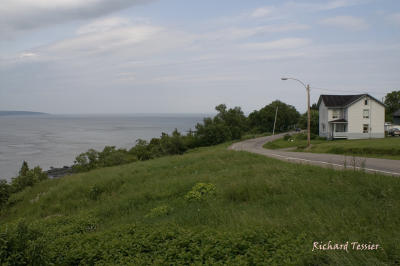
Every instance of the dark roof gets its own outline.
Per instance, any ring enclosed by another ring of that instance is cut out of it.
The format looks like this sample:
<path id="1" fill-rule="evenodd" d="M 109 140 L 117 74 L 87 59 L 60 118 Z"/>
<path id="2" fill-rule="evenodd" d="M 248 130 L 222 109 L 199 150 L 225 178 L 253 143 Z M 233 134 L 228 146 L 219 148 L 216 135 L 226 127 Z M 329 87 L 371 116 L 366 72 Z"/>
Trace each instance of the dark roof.
<path id="1" fill-rule="evenodd" d="M 347 120 L 345 119 L 338 119 L 334 120 L 328 122 L 330 123 L 347 123 Z"/>
<path id="2" fill-rule="evenodd" d="M 321 97 L 324 102 L 325 106 L 330 107 L 343 107 L 357 100 L 366 94 L 362 94 L 360 95 L 321 95 Z"/>
<path id="3" fill-rule="evenodd" d="M 318 107 L 320 104 L 322 100 L 326 106 L 329 107 L 344 107 L 349 105 L 355 102 L 361 98 L 367 96 L 380 104 L 384 106 L 384 104 L 378 100 L 368 94 L 360 94 L 356 95 L 321 95 L 318 102 Z"/>
<path id="4" fill-rule="evenodd" d="M 400 117 L 400 109 L 395 112 L 393 114 L 394 117 Z"/>

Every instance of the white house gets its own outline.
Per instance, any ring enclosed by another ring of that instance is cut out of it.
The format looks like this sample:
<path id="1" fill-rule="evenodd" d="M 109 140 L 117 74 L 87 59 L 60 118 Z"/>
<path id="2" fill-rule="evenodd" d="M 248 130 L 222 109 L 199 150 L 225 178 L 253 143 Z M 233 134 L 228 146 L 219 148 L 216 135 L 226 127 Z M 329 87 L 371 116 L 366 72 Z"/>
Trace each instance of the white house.
<path id="1" fill-rule="evenodd" d="M 319 135 L 331 139 L 341 138 L 347 139 L 383 138 L 385 136 L 384 132 L 385 116 L 385 105 L 381 102 L 368 94 L 361 94 L 359 95 L 321 95 L 318 102 L 319 112 Z"/>

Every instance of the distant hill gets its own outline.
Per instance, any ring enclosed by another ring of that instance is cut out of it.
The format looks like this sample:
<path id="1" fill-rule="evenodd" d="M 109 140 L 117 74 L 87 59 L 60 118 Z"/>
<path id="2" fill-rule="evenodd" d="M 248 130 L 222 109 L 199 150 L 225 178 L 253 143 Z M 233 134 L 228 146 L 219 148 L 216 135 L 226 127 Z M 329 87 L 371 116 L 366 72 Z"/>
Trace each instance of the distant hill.
<path id="1" fill-rule="evenodd" d="M 22 111 L 1 111 L 0 109 L 0 116 L 4 116 L 19 115 L 44 115 L 48 113 L 38 112 Z"/>

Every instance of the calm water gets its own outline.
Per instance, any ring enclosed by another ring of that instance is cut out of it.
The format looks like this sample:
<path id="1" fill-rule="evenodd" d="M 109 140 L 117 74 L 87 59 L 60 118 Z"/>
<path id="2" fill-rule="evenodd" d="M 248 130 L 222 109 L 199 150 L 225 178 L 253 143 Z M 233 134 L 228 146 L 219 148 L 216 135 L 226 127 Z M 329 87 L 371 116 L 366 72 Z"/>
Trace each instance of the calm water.
<path id="1" fill-rule="evenodd" d="M 103 149 L 105 145 L 109 145 L 126 148 L 132 147 L 138 138 L 149 140 L 154 137 L 159 137 L 162 132 L 170 133 L 176 128 L 182 133 L 194 128 L 195 124 L 201 121 L 204 115 L 147 116 L 143 115 L 109 115 L 105 116 L 95 115 L 40 115 L 38 116 L 0 116 L 0 178 L 9 179 L 17 174 L 23 160 L 27 161 L 30 167 L 39 165 L 46 170 L 52 167 L 61 167 L 65 165 L 71 165 L 77 155 L 91 148 L 99 150 Z"/>

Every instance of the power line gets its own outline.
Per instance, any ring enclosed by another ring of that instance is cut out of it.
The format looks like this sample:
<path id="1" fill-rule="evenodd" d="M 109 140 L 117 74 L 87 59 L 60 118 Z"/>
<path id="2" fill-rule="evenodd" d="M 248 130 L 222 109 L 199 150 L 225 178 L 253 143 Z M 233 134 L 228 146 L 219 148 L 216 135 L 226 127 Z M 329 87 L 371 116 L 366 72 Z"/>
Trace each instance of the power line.
<path id="1" fill-rule="evenodd" d="M 316 90 L 332 92 L 339 92 L 356 93 L 362 94 L 365 93 L 371 93 L 383 95 L 384 93 L 386 96 L 387 92 L 367 91 L 369 92 L 359 90 L 359 91 L 346 90 L 332 89 L 328 89 L 315 87 L 311 87 L 312 90 Z"/>

